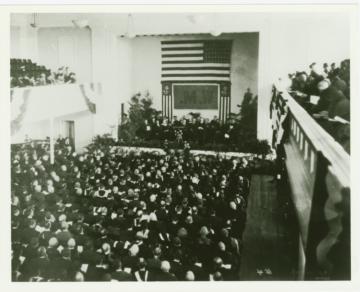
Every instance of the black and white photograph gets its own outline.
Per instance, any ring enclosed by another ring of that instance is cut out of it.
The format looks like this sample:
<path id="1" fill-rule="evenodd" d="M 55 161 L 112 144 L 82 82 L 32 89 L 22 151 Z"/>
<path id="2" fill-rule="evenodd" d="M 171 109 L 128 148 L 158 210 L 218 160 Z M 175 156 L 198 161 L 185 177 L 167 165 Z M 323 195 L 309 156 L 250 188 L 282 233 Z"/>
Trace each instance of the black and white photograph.
<path id="1" fill-rule="evenodd" d="M 1 120 L 9 135 L 5 163 L 1 170 L 8 173 L 9 185 L 2 193 L 9 216 L 2 224 L 9 234 L 5 236 L 8 258 L 0 260 L 9 275 L 9 282 L 48 282 L 50 290 L 63 282 L 91 282 L 112 282 L 112 288 L 120 291 L 125 284 L 144 282 L 142 287 L 162 282 L 206 282 L 210 290 L 213 282 L 232 282 L 232 289 L 245 291 L 241 283 L 283 283 L 292 281 L 294 287 L 301 283 L 353 283 L 359 268 L 359 259 L 354 256 L 354 222 L 351 205 L 359 200 L 353 197 L 350 168 L 353 151 L 357 151 L 351 133 L 357 113 L 351 114 L 351 104 L 358 94 L 358 26 L 357 4 L 307 5 L 296 7 L 278 5 L 162 6 L 73 6 L 7 7 L 7 22 L 0 24 L 6 32 L 6 82 L 1 81 L 1 91 L 9 118 Z"/>

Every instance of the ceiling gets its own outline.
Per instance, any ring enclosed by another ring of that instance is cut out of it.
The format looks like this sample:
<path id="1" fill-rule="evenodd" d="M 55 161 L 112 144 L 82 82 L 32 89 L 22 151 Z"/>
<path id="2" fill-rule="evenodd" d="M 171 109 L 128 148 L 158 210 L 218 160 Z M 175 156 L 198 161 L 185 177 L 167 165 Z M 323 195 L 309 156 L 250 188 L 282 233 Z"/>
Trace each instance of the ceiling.
<path id="1" fill-rule="evenodd" d="M 35 21 L 37 27 L 63 27 L 74 26 L 73 21 L 82 21 L 88 24 L 92 29 L 99 28 L 105 29 L 119 35 L 126 35 L 129 26 L 136 35 L 173 34 L 202 33 L 209 33 L 215 30 L 219 30 L 222 32 L 234 32 L 257 31 L 257 25 L 263 22 L 265 17 L 264 14 L 258 13 L 228 13 L 224 14 L 204 13 L 139 13 L 131 14 L 131 24 L 129 24 L 129 15 L 125 13 L 39 13 L 35 14 L 11 14 L 11 26 L 28 26 Z"/>

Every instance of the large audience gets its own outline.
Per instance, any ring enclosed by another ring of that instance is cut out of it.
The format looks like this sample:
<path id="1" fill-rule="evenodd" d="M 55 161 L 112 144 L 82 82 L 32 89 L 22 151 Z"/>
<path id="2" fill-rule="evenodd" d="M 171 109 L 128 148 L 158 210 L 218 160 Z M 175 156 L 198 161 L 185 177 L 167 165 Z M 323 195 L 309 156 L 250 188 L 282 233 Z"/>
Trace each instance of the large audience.
<path id="1" fill-rule="evenodd" d="M 11 59 L 10 62 L 10 81 L 11 87 L 17 87 L 38 86 L 52 84 L 57 84 L 76 83 L 76 77 L 75 73 L 71 72 L 68 67 L 59 67 L 56 71 L 52 71 L 44 66 L 35 63 L 28 59 Z"/>
<path id="2" fill-rule="evenodd" d="M 304 71 L 289 75 L 291 82 L 291 86 L 292 94 L 299 103 L 317 120 L 319 124 L 333 136 L 338 142 L 342 144 L 346 151 L 350 152 L 350 60 L 347 59 L 341 62 L 338 68 L 334 62 L 330 66 L 325 62 L 320 70 L 315 62 L 309 66 L 310 74 Z"/>
<path id="3" fill-rule="evenodd" d="M 94 142 L 81 154 L 75 153 L 67 138 L 57 141 L 55 149 L 55 164 L 50 164 L 48 143 L 25 143 L 12 148 L 12 265 L 13 281 L 205 281 L 238 280 L 242 249 L 242 235 L 245 225 L 249 178 L 253 167 L 250 160 L 243 158 L 229 158 L 218 156 L 194 155 L 187 149 L 180 151 L 169 150 L 164 154 L 153 152 L 125 152 L 120 148 L 108 143 Z"/>

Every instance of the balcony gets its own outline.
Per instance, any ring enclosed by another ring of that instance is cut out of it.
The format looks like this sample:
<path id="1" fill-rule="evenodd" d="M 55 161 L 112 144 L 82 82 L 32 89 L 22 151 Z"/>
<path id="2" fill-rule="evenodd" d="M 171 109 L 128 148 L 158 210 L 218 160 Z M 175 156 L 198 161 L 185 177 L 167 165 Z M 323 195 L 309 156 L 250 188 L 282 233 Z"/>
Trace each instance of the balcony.
<path id="1" fill-rule="evenodd" d="M 94 132 L 95 115 L 97 102 L 101 99 L 101 83 L 88 83 L 84 84 L 72 84 L 50 85 L 16 88 L 12 88 L 10 93 L 11 105 L 11 143 L 23 143 L 28 136 L 34 139 L 44 140 L 48 137 L 56 138 L 60 136 L 65 137 L 73 136 L 75 147 L 77 149 L 81 149 L 91 142 Z"/>
<path id="2" fill-rule="evenodd" d="M 284 159 L 292 193 L 292 199 L 294 203 L 299 223 L 301 254 L 302 252 L 302 278 L 309 279 L 350 279 L 350 160 L 350 156 L 338 142 L 313 119 L 294 99 L 281 84 L 274 84 L 273 102 L 284 104 L 286 108 L 286 113 L 282 125 L 284 132 L 281 143 L 277 146 L 284 150 Z M 343 257 L 349 255 L 345 262 L 339 263 L 339 258 L 335 257 L 339 251 L 339 245 Z M 344 270 L 349 272 L 344 274 Z"/>

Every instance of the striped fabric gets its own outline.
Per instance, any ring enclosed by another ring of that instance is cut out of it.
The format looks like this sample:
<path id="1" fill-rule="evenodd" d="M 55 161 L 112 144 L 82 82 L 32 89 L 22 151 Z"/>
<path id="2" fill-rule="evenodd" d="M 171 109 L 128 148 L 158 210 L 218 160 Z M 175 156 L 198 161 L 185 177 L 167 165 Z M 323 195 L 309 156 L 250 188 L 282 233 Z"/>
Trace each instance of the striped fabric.
<path id="1" fill-rule="evenodd" d="M 164 82 L 182 82 L 187 81 L 196 83 L 204 81 L 211 82 L 219 82 L 230 81 L 230 63 L 232 40 L 177 40 L 175 41 L 161 41 L 161 48 L 162 71 L 161 80 Z"/>

